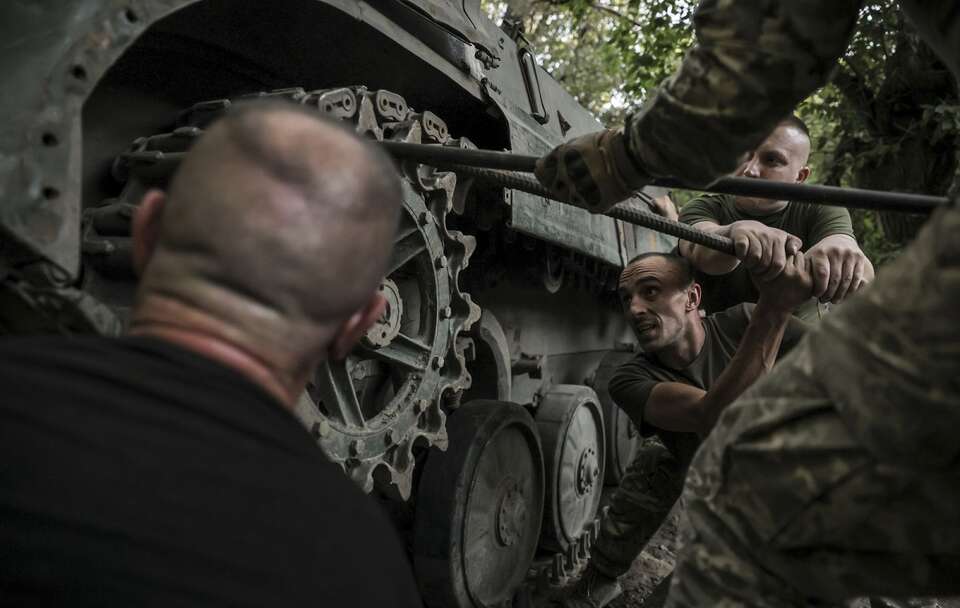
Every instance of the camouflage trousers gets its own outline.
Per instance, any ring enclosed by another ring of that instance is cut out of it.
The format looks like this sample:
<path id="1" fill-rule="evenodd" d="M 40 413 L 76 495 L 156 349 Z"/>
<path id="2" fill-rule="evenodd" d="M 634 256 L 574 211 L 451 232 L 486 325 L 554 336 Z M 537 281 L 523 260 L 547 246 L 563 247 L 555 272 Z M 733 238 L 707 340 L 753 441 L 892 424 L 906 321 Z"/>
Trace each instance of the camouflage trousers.
<path id="1" fill-rule="evenodd" d="M 956 312 L 960 305 L 960 211 L 939 212 L 896 262 L 883 269 L 876 284 L 826 318 L 769 374 L 727 409 L 693 460 L 687 479 L 681 549 L 670 590 L 667 607 L 732 606 L 786 607 L 839 604 L 854 596 L 916 597 L 960 595 L 960 324 Z"/>
<path id="2" fill-rule="evenodd" d="M 663 522 L 680 496 L 688 462 L 682 462 L 658 441 L 647 440 L 640 448 L 628 467 L 618 487 L 611 497 L 608 510 L 601 522 L 600 534 L 591 552 L 591 566 L 608 577 L 616 578 L 626 573 L 634 560 Z"/>

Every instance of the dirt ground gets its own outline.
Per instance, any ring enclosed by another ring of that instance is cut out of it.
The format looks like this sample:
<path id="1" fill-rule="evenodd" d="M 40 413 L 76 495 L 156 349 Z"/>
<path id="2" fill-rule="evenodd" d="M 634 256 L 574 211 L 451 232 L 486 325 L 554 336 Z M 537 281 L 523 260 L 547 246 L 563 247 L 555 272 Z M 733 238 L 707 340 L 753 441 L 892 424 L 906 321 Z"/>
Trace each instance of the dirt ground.
<path id="1" fill-rule="evenodd" d="M 650 597 L 657 585 L 669 575 L 673 568 L 676 557 L 679 516 L 678 508 L 674 510 L 648 544 L 646 548 L 634 562 L 630 571 L 620 580 L 625 592 L 610 604 L 610 608 L 654 608 L 662 603 L 662 592 Z"/>
<path id="2" fill-rule="evenodd" d="M 625 592 L 610 604 L 610 608 L 659 608 L 665 598 L 666 586 L 656 588 L 671 572 L 675 563 L 678 539 L 679 510 L 676 508 L 632 566 L 631 570 L 620 580 Z M 960 608 L 960 598 L 898 601 L 857 599 L 849 603 L 846 608 Z"/>

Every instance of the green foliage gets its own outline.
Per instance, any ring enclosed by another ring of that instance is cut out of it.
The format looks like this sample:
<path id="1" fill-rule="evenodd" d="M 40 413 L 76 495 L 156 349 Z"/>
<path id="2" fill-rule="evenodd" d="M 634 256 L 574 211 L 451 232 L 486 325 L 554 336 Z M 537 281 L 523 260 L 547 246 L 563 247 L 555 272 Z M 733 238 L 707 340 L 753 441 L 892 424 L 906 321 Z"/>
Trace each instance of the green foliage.
<path id="1" fill-rule="evenodd" d="M 673 71 L 692 42 L 691 18 L 696 2 L 677 0 L 483 0 L 484 8 L 496 20 L 506 17 L 520 20 L 542 66 L 560 82 L 582 103 L 608 124 L 622 123 L 629 107 L 642 102 L 650 91 Z"/>
<path id="2" fill-rule="evenodd" d="M 944 194 L 958 175 L 957 147 L 960 136 L 960 104 L 952 77 L 914 33 L 893 1 L 868 0 L 862 9 L 858 27 L 831 83 L 807 99 L 797 111 L 808 124 L 813 135 L 812 181 L 827 184 Z M 643 102 L 651 91 L 673 72 L 693 41 L 692 16 L 698 2 L 691 0 L 483 0 L 487 10 L 496 20 L 504 16 L 521 21 L 542 65 L 584 104 L 608 124 L 621 124 L 629 110 Z M 877 266 L 892 258 L 920 223 L 917 219 L 854 211 L 852 216 L 861 245 Z"/>
<path id="3" fill-rule="evenodd" d="M 921 105 L 923 112 L 922 122 L 932 126 L 932 135 L 931 144 L 936 144 L 945 141 L 953 141 L 960 133 L 960 105 L 942 102 L 937 104 L 927 104 Z"/>
<path id="4" fill-rule="evenodd" d="M 812 179 L 822 183 L 888 190 L 942 194 L 947 192 L 957 173 L 958 163 L 957 151 L 960 132 L 960 106 L 955 83 L 945 68 L 919 39 L 894 4 L 874 0 L 865 5 L 853 39 L 830 84 L 805 101 L 797 111 L 808 123 L 814 138 L 814 152 L 811 159 Z M 914 236 L 923 218 L 853 210 L 854 227 L 864 249 L 878 266 L 895 256 L 901 246 Z"/>

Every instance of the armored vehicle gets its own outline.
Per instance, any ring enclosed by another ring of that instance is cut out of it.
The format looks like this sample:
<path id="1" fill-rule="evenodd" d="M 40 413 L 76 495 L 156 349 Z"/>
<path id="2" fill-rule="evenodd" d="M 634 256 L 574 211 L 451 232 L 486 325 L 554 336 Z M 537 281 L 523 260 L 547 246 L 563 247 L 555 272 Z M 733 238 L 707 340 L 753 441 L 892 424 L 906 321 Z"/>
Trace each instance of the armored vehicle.
<path id="1" fill-rule="evenodd" d="M 136 283 L 130 260 L 130 216 L 145 188 L 165 184 L 183 153 L 216 115 L 248 96 L 279 96 L 348 122 L 369 138 L 542 154 L 560 141 L 601 127 L 537 62 L 519 27 L 499 26 L 483 14 L 478 0 L 10 0 L 0 5 L 5 83 L 0 103 L 0 323 L 3 332 L 122 332 Z M 542 564 L 556 581 L 587 556 L 603 483 L 616 483 L 637 442 L 636 432 L 608 399 L 605 382 L 614 366 L 629 355 L 631 336 L 621 316 L 615 288 L 618 270 L 633 254 L 672 247 L 669 239 L 637 227 L 423 165 L 400 162 L 405 206 L 388 275 L 380 285 L 390 308 L 349 358 L 318 369 L 297 412 L 330 459 L 389 509 L 408 545 L 421 590 L 429 606 L 499 606 L 511 604 L 534 565 Z"/>

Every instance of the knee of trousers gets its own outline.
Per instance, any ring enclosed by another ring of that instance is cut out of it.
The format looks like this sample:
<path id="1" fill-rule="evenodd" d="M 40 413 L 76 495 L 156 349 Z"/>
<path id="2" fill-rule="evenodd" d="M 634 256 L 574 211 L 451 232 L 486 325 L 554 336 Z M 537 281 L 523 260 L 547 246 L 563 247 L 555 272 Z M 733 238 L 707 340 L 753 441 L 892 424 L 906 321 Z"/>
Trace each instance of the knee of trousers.
<path id="1" fill-rule="evenodd" d="M 617 492 L 625 496 L 631 496 L 640 494 L 669 503 L 667 509 L 676 500 L 682 490 L 686 468 L 668 449 L 660 445 L 643 446 L 636 455 L 630 464 L 621 482 Z"/>

